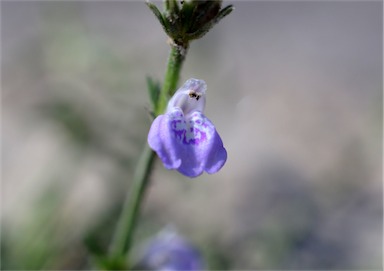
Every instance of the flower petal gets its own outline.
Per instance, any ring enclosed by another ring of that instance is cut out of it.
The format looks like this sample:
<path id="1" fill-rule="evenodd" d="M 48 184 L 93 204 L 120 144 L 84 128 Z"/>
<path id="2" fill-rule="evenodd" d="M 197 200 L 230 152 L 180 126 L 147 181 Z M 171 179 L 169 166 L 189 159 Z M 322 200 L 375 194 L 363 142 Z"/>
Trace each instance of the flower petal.
<path id="1" fill-rule="evenodd" d="M 202 174 L 204 170 L 211 174 L 217 172 L 224 164 L 227 158 L 227 154 L 220 137 L 211 121 L 207 118 L 199 111 L 194 111 L 185 116 L 180 108 L 177 107 L 170 110 L 165 115 L 161 115 L 155 119 L 151 127 L 148 138 L 148 142 L 152 149 L 156 151 L 166 168 L 171 169 L 176 169 L 181 173 L 189 177 L 196 177 Z"/>
<path id="2" fill-rule="evenodd" d="M 167 169 L 176 169 L 181 165 L 181 160 L 175 154 L 172 147 L 173 143 L 169 131 L 168 127 L 169 117 L 166 115 L 159 115 L 153 122 L 150 129 L 148 136 L 148 143 L 151 148 L 155 151 L 162 161 L 164 165 Z"/>

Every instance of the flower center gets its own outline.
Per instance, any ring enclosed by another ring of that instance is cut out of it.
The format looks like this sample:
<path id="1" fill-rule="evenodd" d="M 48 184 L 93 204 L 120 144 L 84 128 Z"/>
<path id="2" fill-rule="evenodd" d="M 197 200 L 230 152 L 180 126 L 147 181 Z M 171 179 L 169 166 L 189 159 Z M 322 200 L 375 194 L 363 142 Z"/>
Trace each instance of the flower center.
<path id="1" fill-rule="evenodd" d="M 211 132 L 208 126 L 205 122 L 203 115 L 199 112 L 193 112 L 187 120 L 184 115 L 180 111 L 175 114 L 173 119 L 171 121 L 171 127 L 174 136 L 177 141 L 185 145 L 197 145 L 201 144 L 205 142 L 211 138 Z"/>

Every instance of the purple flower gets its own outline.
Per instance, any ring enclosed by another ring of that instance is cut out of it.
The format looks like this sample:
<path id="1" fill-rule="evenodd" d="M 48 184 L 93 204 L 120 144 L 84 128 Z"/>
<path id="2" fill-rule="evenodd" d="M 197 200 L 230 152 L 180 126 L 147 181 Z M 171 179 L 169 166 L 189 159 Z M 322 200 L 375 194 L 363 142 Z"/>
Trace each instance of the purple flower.
<path id="1" fill-rule="evenodd" d="M 148 142 L 150 146 L 158 155 L 167 169 L 176 169 L 185 176 L 192 177 L 196 177 L 200 175 L 205 171 L 210 174 L 215 173 L 220 170 L 226 161 L 227 157 L 227 153 L 220 137 L 211 121 L 204 115 L 206 83 L 202 80 L 194 79 L 189 79 L 184 84 L 174 95 L 169 101 L 166 113 L 157 117 L 153 122 L 148 135 Z"/>
<path id="2" fill-rule="evenodd" d="M 203 259 L 198 251 L 175 231 L 171 229 L 165 229 L 146 246 L 142 259 L 140 262 L 140 268 L 145 269 L 166 271 L 187 270 L 203 270 L 204 268 Z"/>

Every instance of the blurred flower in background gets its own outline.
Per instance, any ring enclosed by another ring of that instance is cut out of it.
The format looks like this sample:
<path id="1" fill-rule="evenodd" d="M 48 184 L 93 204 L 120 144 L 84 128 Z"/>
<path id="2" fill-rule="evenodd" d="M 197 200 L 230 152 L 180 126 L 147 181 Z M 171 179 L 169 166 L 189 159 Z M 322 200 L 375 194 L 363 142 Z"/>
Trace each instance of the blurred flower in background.
<path id="1" fill-rule="evenodd" d="M 190 270 L 188 271 L 197 270 L 205 270 L 202 257 L 198 250 L 180 235 L 177 232 L 173 227 L 168 226 L 168 227 L 158 234 L 158 235 L 148 242 L 144 249 L 142 258 L 139 264 L 139 269 L 160 270 Z"/>

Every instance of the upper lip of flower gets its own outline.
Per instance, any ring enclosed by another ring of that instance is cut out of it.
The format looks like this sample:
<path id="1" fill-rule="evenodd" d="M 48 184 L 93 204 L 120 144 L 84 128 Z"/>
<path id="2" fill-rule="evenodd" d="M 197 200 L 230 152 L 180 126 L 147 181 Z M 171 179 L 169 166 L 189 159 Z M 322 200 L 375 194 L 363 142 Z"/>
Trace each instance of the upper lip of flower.
<path id="1" fill-rule="evenodd" d="M 178 90 L 170 100 L 167 107 L 167 113 L 171 110 L 176 107 L 180 108 L 186 116 L 190 115 L 192 112 L 197 111 L 204 112 L 205 106 L 205 94 L 207 86 L 205 82 L 197 79 L 191 78 L 185 82 L 183 86 Z"/>

